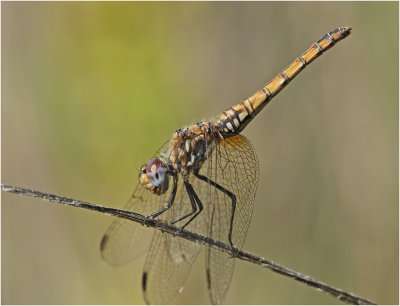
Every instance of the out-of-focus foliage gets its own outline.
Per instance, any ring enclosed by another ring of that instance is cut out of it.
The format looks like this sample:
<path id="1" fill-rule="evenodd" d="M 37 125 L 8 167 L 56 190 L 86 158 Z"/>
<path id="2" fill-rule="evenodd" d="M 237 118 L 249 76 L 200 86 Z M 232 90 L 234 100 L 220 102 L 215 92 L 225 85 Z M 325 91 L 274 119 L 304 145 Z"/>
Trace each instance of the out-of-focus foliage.
<path id="1" fill-rule="evenodd" d="M 245 245 L 246 249 L 336 286 L 381 303 L 398 304 L 398 290 L 398 2 L 316 2 L 188 3 L 98 2 L 2 2 L 2 183 L 42 190 L 116 207 L 123 207 L 137 181 L 137 170 L 179 127 L 212 117 L 256 91 L 325 33 L 339 26 L 353 26 L 353 33 L 301 73 L 254 121 L 243 133 L 252 140 L 259 156 L 261 176 L 253 220 Z M 2 194 L 2 304 L 143 304 L 140 281 L 143 259 L 116 269 L 103 265 L 98 249 L 100 239 L 112 218 L 72 208 L 58 207 L 42 201 Z M 290 304 L 337 303 L 334 299 L 298 283 L 252 265 L 238 261 L 232 284 L 225 301 L 230 304 Z M 188 304 L 208 303 L 203 256 L 200 256 L 182 292 L 173 302 Z"/>

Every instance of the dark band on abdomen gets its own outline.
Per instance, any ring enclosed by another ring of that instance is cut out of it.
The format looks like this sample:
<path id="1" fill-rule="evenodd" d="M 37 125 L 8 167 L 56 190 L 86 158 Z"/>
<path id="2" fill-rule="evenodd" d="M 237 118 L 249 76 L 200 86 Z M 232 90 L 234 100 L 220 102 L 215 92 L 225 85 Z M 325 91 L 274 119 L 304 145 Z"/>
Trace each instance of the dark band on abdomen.
<path id="1" fill-rule="evenodd" d="M 336 44 L 340 40 L 348 36 L 351 32 L 351 27 L 345 27 L 343 28 L 338 28 L 326 34 L 320 39 L 317 42 L 313 43 L 305 53 L 295 59 L 290 65 L 274 78 L 264 87 L 251 96 L 240 103 L 221 113 L 214 124 L 222 133 L 226 133 L 225 137 L 229 137 L 241 132 L 247 125 L 269 102 L 275 96 L 300 72 L 310 63 L 318 57 L 324 52 Z"/>

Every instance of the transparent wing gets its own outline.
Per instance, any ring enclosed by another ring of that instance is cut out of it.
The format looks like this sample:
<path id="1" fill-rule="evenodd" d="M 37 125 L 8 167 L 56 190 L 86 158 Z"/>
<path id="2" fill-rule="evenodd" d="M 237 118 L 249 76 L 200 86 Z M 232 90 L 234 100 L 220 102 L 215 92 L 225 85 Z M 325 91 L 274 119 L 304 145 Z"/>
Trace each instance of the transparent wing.
<path id="1" fill-rule="evenodd" d="M 103 238 L 101 246 L 102 254 L 105 261 L 111 264 L 121 264 L 129 261 L 141 255 L 144 251 L 149 250 L 144 269 L 142 282 L 144 297 L 147 304 L 167 304 L 177 293 L 182 291 L 184 283 L 194 262 L 202 248 L 201 245 L 157 231 L 147 229 L 140 225 L 118 218 L 110 227 Z M 215 140 L 211 142 L 212 152 L 202 167 L 199 173 L 209 178 L 227 190 L 235 194 L 237 201 L 232 237 L 234 245 L 241 247 L 244 242 L 251 218 L 255 193 L 258 180 L 258 162 L 253 148 L 246 138 L 240 135 L 225 140 L 221 143 Z M 185 229 L 228 243 L 228 237 L 232 208 L 232 200 L 228 195 L 191 173 L 188 179 L 202 203 L 204 210 Z M 230 283 L 234 266 L 234 260 L 227 254 L 207 248 L 207 279 L 210 296 L 212 303 L 216 304 L 221 302 L 226 293 Z M 165 207 L 172 191 L 172 183 L 166 194 L 160 196 L 154 195 L 139 185 L 125 209 L 141 213 L 146 215 Z M 183 177 L 179 174 L 177 191 L 174 203 L 171 208 L 157 218 L 165 222 L 171 222 L 190 212 L 192 208 L 188 194 L 183 182 Z M 181 220 L 176 226 L 184 225 L 187 220 Z"/>
<path id="2" fill-rule="evenodd" d="M 110 265 L 118 265 L 126 263 L 137 258 L 146 252 L 148 249 L 154 233 L 155 231 L 132 221 L 121 219 L 116 219 L 107 230 L 102 239 L 100 245 L 100 249 L 103 260 Z M 168 201 L 168 195 L 157 196 L 146 190 L 139 183 L 131 198 L 124 209 L 146 215 L 158 210 Z"/>
<path id="3" fill-rule="evenodd" d="M 148 304 L 168 304 L 174 296 L 183 290 L 183 285 L 187 277 L 194 262 L 202 248 L 202 246 L 193 242 L 158 231 L 156 231 L 149 250 L 144 269 L 142 283 L 145 300 Z M 178 183 L 177 193 L 175 201 L 171 208 L 158 218 L 167 222 L 171 222 L 188 213 L 192 210 L 189 197 L 184 185 L 182 177 L 180 177 Z M 205 215 L 200 214 L 186 229 L 200 233 L 206 230 L 199 231 L 198 227 L 203 225 L 207 226 L 207 219 Z M 183 225 L 184 221 L 179 222 Z"/>
<path id="4" fill-rule="evenodd" d="M 234 245 L 240 248 L 244 243 L 252 215 L 259 174 L 258 161 L 253 146 L 244 136 L 238 135 L 219 143 L 215 138 L 211 143 L 212 152 L 200 170 L 200 174 L 210 179 L 236 196 L 236 208 L 233 226 L 232 239 Z M 163 233 L 157 232 L 152 242 L 146 262 L 143 277 L 143 290 L 147 304 L 166 304 L 181 290 L 194 261 L 201 250 L 202 246 L 186 240 Z M 232 200 L 227 193 L 219 190 L 204 180 L 199 179 L 192 172 L 189 177 L 189 181 L 203 205 L 203 211 L 185 228 L 189 230 L 229 244 L 228 237 L 230 226 L 232 210 Z M 234 259 L 229 255 L 207 247 L 206 258 L 206 267 L 208 287 L 210 297 L 212 304 L 220 304 L 225 296 L 230 284 L 234 267 Z M 169 222 L 175 220 L 191 211 L 189 196 L 184 186 L 182 176 L 180 178 L 176 200 L 172 207 L 160 217 Z M 188 220 L 183 220 L 175 225 L 183 225 Z"/>
<path id="5" fill-rule="evenodd" d="M 234 216 L 232 239 L 233 244 L 240 248 L 243 246 L 251 220 L 259 175 L 259 169 L 257 157 L 254 149 L 250 142 L 242 135 L 238 135 L 227 139 L 217 144 L 212 154 L 208 159 L 207 164 L 203 165 L 200 173 L 209 178 L 236 196 L 236 208 Z M 210 298 L 213 304 L 220 304 L 225 296 L 230 284 L 234 267 L 234 258 L 227 254 L 223 253 L 211 248 L 207 248 L 206 261 L 206 272 Z M 225 193 L 212 187 L 208 186 L 209 193 L 204 187 L 201 191 L 201 198 L 206 198 L 208 202 L 208 218 L 211 225 L 209 228 L 208 236 L 214 239 L 229 244 L 228 235 L 231 220 L 232 204 L 232 199 Z"/>
<path id="6" fill-rule="evenodd" d="M 174 296 L 183 290 L 183 285 L 188 275 L 194 261 L 200 251 L 200 247 L 192 242 L 157 231 L 152 242 L 152 246 L 149 251 L 143 274 L 142 282 L 144 297 L 147 304 L 168 304 Z"/>
<path id="7" fill-rule="evenodd" d="M 147 252 L 155 231 L 150 229 L 137 223 L 128 220 L 117 218 L 109 227 L 101 240 L 100 247 L 101 256 L 106 263 L 112 265 L 118 265 L 126 263 L 137 258 Z M 164 194 L 160 196 L 152 194 L 149 190 L 146 190 L 139 182 L 124 209 L 145 215 L 152 213 L 164 207 L 168 201 L 170 195 L 172 191 L 172 185 L 170 181 L 169 190 Z M 164 144 L 156 154 L 159 155 L 159 152 L 164 150 L 167 144 Z"/>
<path id="8" fill-rule="evenodd" d="M 201 246 L 195 243 L 156 230 L 152 230 L 133 222 L 121 219 L 116 219 L 105 233 L 100 246 L 102 256 L 104 261 L 112 265 L 117 265 L 129 262 L 148 251 L 142 279 L 142 284 L 145 301 L 149 304 L 167 304 L 178 292 L 182 291 L 184 282 L 189 274 L 192 264 L 201 250 Z M 171 194 L 173 187 L 172 179 L 170 179 L 169 190 L 161 196 L 155 195 L 138 184 L 132 196 L 125 209 L 146 215 L 165 207 Z M 183 178 L 179 174 L 175 199 L 171 208 L 159 216 L 158 220 L 168 223 L 190 212 L 192 208 L 188 194 L 183 183 Z M 191 224 L 186 229 L 207 235 L 207 218 L 200 213 L 197 223 Z M 159 151 L 164 152 L 165 146 Z M 163 156 L 158 152 L 157 156 Z M 179 224 L 183 225 L 184 221 Z"/>

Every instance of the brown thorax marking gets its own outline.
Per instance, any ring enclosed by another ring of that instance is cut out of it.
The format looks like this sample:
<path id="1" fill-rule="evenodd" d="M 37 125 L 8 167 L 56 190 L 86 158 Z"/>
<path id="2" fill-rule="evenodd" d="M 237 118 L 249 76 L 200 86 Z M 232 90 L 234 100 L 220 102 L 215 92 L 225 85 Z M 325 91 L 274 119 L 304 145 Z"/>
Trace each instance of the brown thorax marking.
<path id="1" fill-rule="evenodd" d="M 197 172 L 204 162 L 212 152 L 214 143 L 214 141 L 218 142 L 222 140 L 221 136 L 217 128 L 211 122 L 202 122 L 177 130 L 173 135 L 166 153 L 170 165 L 176 170 L 182 173 L 184 176 L 189 174 L 193 168 Z"/>

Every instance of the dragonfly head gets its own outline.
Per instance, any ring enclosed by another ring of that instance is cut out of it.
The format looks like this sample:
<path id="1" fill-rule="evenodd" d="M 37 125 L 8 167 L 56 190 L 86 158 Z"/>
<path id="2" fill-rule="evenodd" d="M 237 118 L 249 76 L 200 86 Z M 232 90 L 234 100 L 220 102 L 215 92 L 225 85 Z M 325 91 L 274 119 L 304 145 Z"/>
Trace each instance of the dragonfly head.
<path id="1" fill-rule="evenodd" d="M 153 158 L 148 161 L 146 165 L 142 166 L 141 170 L 139 174 L 139 180 L 143 187 L 149 190 L 155 194 L 160 195 L 164 193 L 168 190 L 169 182 L 169 175 L 167 172 L 165 164 L 158 158 Z"/>

